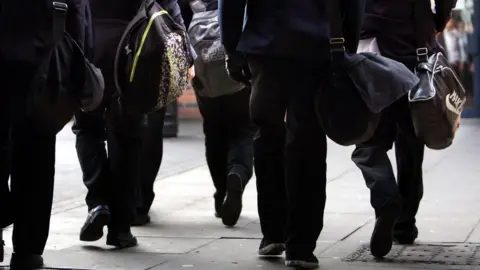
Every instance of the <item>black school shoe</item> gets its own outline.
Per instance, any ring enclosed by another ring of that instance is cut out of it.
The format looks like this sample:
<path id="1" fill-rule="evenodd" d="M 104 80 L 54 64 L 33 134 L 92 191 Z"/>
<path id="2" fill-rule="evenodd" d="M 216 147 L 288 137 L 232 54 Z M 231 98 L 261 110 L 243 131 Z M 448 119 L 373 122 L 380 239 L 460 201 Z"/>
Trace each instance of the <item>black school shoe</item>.
<path id="1" fill-rule="evenodd" d="M 394 242 L 401 245 L 412 245 L 418 237 L 418 229 L 414 224 L 413 227 L 405 228 L 403 228 L 395 226 L 393 237 L 394 238 Z"/>
<path id="2" fill-rule="evenodd" d="M 272 242 L 265 239 L 262 239 L 258 252 L 259 256 L 278 256 L 282 255 L 285 250 L 285 244 Z"/>
<path id="3" fill-rule="evenodd" d="M 42 256 L 40 255 L 27 254 L 23 254 L 13 253 L 11 258 L 10 265 L 10 270 L 34 270 L 42 268 L 44 266 L 44 262 Z"/>
<path id="4" fill-rule="evenodd" d="M 286 266 L 298 269 L 315 269 L 319 267 L 319 262 L 316 256 L 312 254 L 311 255 L 304 258 L 300 258 L 291 257 L 287 256 L 285 263 Z"/>
<path id="5" fill-rule="evenodd" d="M 242 209 L 242 199 L 244 188 L 244 182 L 241 177 L 238 173 L 230 173 L 227 178 L 227 193 L 226 198 L 221 211 L 221 215 L 223 224 L 229 227 L 235 226 L 240 216 Z"/>
<path id="6" fill-rule="evenodd" d="M 132 234 L 129 228 L 128 229 L 122 230 L 109 229 L 109 232 L 107 236 L 106 244 L 121 249 L 133 247 L 138 245 L 138 242 L 136 237 L 132 235 Z"/>
<path id="7" fill-rule="evenodd" d="M 108 207 L 109 206 L 101 205 L 96 207 L 90 211 L 86 220 L 80 231 L 80 240 L 82 241 L 91 242 L 99 240 L 103 237 L 103 228 L 110 222 L 111 218 L 111 214 Z"/>
<path id="8" fill-rule="evenodd" d="M 387 255 L 390 251 L 392 247 L 393 239 L 393 232 L 396 221 L 400 215 L 401 211 L 401 206 L 397 203 L 392 202 L 382 208 L 381 213 L 377 219 L 374 230 L 371 237 L 370 246 L 371 253 L 374 257 L 378 258 L 382 258 Z"/>

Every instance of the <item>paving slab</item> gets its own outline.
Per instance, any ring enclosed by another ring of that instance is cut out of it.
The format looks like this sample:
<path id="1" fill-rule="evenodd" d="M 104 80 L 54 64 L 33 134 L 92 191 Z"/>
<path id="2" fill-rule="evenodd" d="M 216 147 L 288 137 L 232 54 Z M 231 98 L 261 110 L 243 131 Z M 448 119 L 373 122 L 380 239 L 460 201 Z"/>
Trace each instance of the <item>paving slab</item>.
<path id="1" fill-rule="evenodd" d="M 65 251 L 56 251 L 46 250 L 44 253 L 45 269 L 93 270 L 146 270 L 166 262 L 168 258 L 173 258 L 174 255 L 151 253 L 140 253 L 115 250 L 105 250 L 98 248 L 88 247 L 81 250 Z M 9 251 L 6 257 L 6 262 L 10 260 L 9 256 L 10 252 Z M 4 264 L 4 269 L 8 269 Z"/>

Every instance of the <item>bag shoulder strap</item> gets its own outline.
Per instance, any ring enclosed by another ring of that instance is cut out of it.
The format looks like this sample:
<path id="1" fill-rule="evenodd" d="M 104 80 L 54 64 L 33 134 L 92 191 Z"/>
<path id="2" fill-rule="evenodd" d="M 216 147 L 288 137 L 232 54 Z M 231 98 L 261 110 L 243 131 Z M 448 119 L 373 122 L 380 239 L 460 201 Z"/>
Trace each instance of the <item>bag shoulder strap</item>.
<path id="1" fill-rule="evenodd" d="M 417 62 L 427 62 L 429 53 L 427 46 L 426 48 L 427 43 L 426 34 L 424 30 L 424 22 L 426 14 L 430 11 L 430 1 L 424 0 L 415 0 L 413 3 L 413 8 L 415 31 L 416 48 Z"/>
<path id="2" fill-rule="evenodd" d="M 53 2 L 52 1 L 53 17 L 53 37 L 54 45 L 57 45 L 62 39 L 64 35 L 66 28 L 66 19 L 68 10 L 68 6 L 65 1 L 66 0 L 57 0 Z"/>
<path id="3" fill-rule="evenodd" d="M 339 63 L 339 59 L 343 59 L 346 51 L 345 46 L 345 40 L 343 30 L 343 19 L 342 0 L 327 0 L 327 12 L 329 20 L 330 26 L 330 50 L 333 63 Z"/>

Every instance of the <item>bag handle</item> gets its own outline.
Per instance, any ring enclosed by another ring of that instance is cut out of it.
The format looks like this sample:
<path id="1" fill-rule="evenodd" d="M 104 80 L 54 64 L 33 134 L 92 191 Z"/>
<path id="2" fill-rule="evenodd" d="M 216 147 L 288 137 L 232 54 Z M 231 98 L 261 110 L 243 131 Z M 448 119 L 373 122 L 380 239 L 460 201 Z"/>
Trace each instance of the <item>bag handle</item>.
<path id="1" fill-rule="evenodd" d="M 330 39 L 329 41 L 332 60 L 333 63 L 338 63 L 338 60 L 343 59 L 346 51 L 345 46 L 345 40 L 343 30 L 342 2 L 344 0 L 327 0 L 328 10 L 328 16 L 330 23 Z"/>
<path id="2" fill-rule="evenodd" d="M 426 0 L 415 0 L 413 6 L 414 20 L 415 30 L 416 48 L 417 61 L 420 63 L 428 61 L 429 49 L 428 51 L 427 44 L 426 34 L 424 30 L 423 32 L 424 26 L 423 22 L 425 19 L 425 14 L 429 14 L 425 11 L 430 10 L 430 2 Z"/>

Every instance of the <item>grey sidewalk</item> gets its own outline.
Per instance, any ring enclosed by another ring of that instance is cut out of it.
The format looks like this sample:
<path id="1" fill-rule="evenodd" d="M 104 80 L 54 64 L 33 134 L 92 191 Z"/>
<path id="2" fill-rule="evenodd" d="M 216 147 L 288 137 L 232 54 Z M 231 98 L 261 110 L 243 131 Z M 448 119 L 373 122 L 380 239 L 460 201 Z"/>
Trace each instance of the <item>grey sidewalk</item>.
<path id="1" fill-rule="evenodd" d="M 454 146 L 444 151 L 427 151 L 424 169 L 425 175 L 425 195 L 418 218 L 420 232 L 419 245 L 405 249 L 399 246 L 395 246 L 389 262 L 374 262 L 368 255 L 368 250 L 361 248 L 368 242 L 373 226 L 373 212 L 369 204 L 369 194 L 361 175 L 350 160 L 351 148 L 345 148 L 329 143 L 328 167 L 327 207 L 325 217 L 325 227 L 319 239 L 316 253 L 321 258 L 321 269 L 356 269 L 360 270 L 375 269 L 412 269 L 419 268 L 442 269 L 480 269 L 480 199 L 478 195 L 480 188 L 478 158 L 480 154 L 480 121 L 463 121 Z M 110 250 L 104 243 L 105 239 L 87 246 L 78 240 L 78 233 L 86 215 L 85 206 L 57 207 L 51 223 L 51 234 L 45 255 L 47 266 L 71 269 L 126 269 L 131 270 L 162 269 L 284 269 L 283 260 L 267 261 L 258 259 L 256 254 L 261 237 L 256 208 L 256 193 L 254 181 L 248 185 L 244 198 L 244 211 L 237 227 L 232 229 L 226 228 L 213 215 L 213 187 L 206 167 L 202 166 L 158 181 L 155 188 L 157 195 L 153 211 L 153 223 L 149 226 L 134 230 L 140 241 L 139 247 L 122 251 Z M 64 155 L 75 153 L 73 149 L 62 149 Z M 72 169 L 75 178 L 80 178 L 80 171 Z M 58 175 L 57 182 L 62 181 L 64 176 Z M 186 152 L 184 156 L 189 159 L 191 152 Z M 165 157 L 170 154 L 166 148 Z M 8 240 L 7 247 L 12 245 Z"/>

